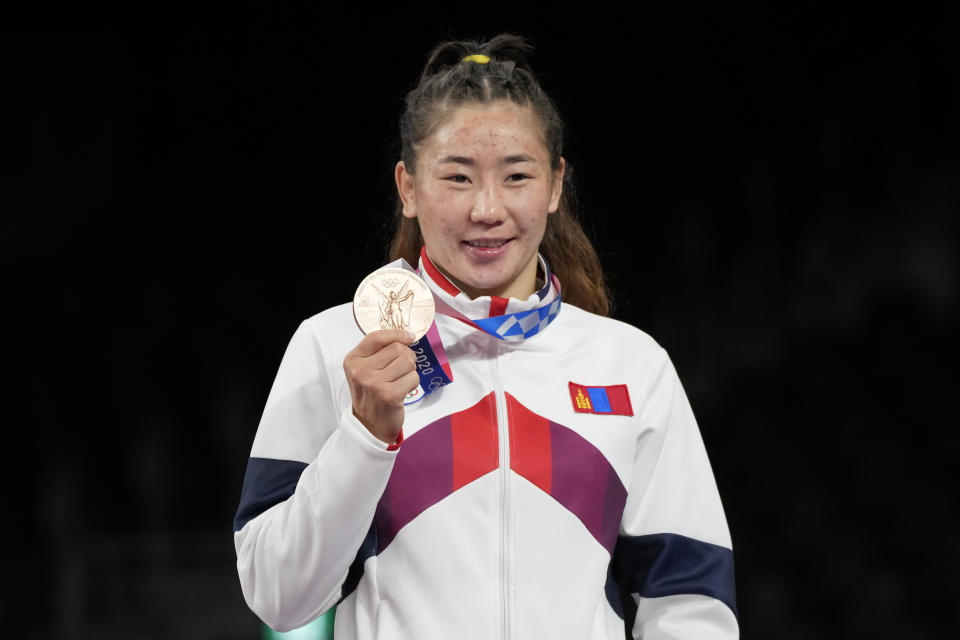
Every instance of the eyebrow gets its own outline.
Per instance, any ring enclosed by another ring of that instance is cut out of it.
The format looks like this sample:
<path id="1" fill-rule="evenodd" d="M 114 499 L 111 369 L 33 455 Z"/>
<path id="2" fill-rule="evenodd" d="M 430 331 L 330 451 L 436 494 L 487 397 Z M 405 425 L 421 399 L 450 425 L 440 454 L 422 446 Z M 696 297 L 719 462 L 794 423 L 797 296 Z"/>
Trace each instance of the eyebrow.
<path id="1" fill-rule="evenodd" d="M 451 163 L 461 164 L 468 165 L 473 165 L 474 161 L 471 157 L 448 155 L 440 160 L 440 164 Z"/>
<path id="2" fill-rule="evenodd" d="M 469 157 L 452 155 L 448 155 L 440 160 L 440 164 L 451 163 L 461 164 L 471 166 L 475 164 L 475 161 Z M 503 160 L 503 164 L 513 164 L 525 162 L 532 162 L 536 161 L 533 157 L 526 154 L 519 154 L 508 156 Z"/>

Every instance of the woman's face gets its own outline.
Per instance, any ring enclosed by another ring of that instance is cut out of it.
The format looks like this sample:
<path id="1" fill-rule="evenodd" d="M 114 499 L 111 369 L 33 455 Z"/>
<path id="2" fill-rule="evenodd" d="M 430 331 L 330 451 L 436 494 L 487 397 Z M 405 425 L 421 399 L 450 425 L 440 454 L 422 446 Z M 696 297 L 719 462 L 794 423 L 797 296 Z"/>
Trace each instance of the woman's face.
<path id="1" fill-rule="evenodd" d="M 497 101 L 489 104 L 470 104 L 459 107 L 450 118 L 417 148 L 416 174 L 411 174 L 401 161 L 397 166 L 395 175 L 406 218 L 417 218 L 429 258 L 451 281 L 472 298 L 487 295 L 525 299 L 536 290 L 537 250 L 544 233 L 548 215 L 557 210 L 561 193 L 564 161 L 557 171 L 551 170 L 549 153 L 543 142 L 540 124 L 531 110 L 508 101 Z"/>

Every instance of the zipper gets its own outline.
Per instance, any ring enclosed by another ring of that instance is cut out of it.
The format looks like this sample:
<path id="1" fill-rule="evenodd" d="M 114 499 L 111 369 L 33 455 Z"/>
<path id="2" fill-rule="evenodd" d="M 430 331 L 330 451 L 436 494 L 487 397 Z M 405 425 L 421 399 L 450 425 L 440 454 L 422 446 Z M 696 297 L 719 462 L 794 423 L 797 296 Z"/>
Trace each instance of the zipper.
<path id="1" fill-rule="evenodd" d="M 510 466 L 509 427 L 500 358 L 501 346 L 496 340 L 493 345 L 493 376 L 497 415 L 500 468 L 500 525 L 499 529 L 500 541 L 500 561 L 499 571 L 501 639 L 508 640 L 510 625 L 510 560 L 509 553 L 510 531 L 510 495 L 509 490 Z"/>

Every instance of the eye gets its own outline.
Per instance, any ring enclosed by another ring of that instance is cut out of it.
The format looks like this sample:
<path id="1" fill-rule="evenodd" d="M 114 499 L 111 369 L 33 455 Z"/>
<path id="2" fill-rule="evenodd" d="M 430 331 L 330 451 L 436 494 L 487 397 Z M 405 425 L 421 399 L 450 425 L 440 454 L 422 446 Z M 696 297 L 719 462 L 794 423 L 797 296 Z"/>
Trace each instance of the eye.
<path id="1" fill-rule="evenodd" d="M 455 174 L 448 176 L 444 179 L 456 183 L 461 184 L 465 184 L 469 182 L 469 178 L 462 174 Z"/>
<path id="2" fill-rule="evenodd" d="M 515 173 L 510 175 L 507 179 L 508 182 L 520 182 L 527 179 L 531 179 L 529 178 L 532 177 L 527 174 L 521 173 Z"/>

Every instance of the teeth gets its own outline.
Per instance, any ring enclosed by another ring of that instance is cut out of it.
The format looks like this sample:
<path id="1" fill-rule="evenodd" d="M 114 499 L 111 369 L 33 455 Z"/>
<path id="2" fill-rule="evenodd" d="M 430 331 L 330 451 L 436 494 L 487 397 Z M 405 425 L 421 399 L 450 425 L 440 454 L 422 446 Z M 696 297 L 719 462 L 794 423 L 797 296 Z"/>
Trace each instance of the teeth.
<path id="1" fill-rule="evenodd" d="M 474 247 L 493 248 L 501 246 L 507 242 L 504 240 L 477 240 L 473 241 L 470 241 L 469 244 Z"/>

